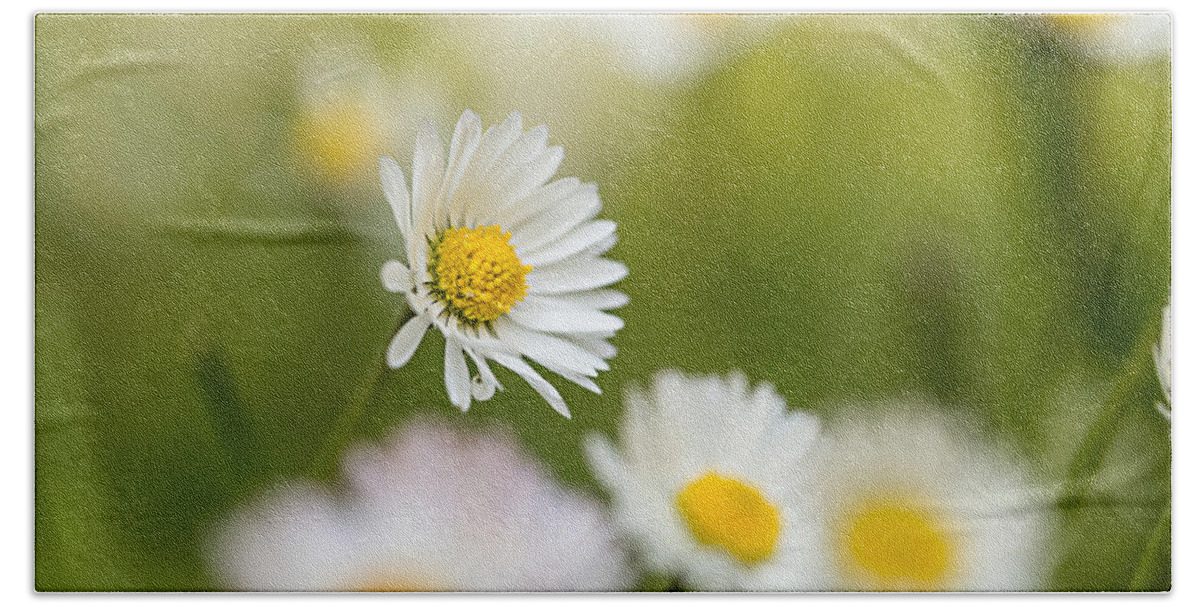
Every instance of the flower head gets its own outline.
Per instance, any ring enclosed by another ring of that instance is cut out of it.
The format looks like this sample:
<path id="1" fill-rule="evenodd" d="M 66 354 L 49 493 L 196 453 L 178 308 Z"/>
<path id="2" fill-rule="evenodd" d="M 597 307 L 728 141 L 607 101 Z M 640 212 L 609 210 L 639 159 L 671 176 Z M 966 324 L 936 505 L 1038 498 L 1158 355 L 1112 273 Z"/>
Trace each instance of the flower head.
<path id="1" fill-rule="evenodd" d="M 625 294 L 603 288 L 626 276 L 625 265 L 600 257 L 616 243 L 614 222 L 594 219 L 602 206 L 595 186 L 570 177 L 547 183 L 564 156 L 561 147 L 548 147 L 545 126 L 522 132 L 519 112 L 481 134 L 480 117 L 467 110 L 457 123 L 446 162 L 431 122 L 424 121 L 418 131 L 411 192 L 399 166 L 388 156 L 380 160 L 381 182 L 405 242 L 405 259 L 386 262 L 381 274 L 386 289 L 404 294 L 415 316 L 400 329 L 387 350 L 389 366 L 402 367 L 413 354 L 431 324 L 445 337 L 445 385 L 453 404 L 466 411 L 472 399 L 487 400 L 501 387 L 487 361 L 494 361 L 518 374 L 558 411 L 569 418 L 569 411 L 559 393 L 525 359 L 599 394 L 594 379 L 616 352 L 607 341 L 624 324 L 619 317 L 603 312 L 626 304 Z M 477 373 L 470 380 L 466 357 L 472 360 Z"/>
<path id="2" fill-rule="evenodd" d="M 811 557 L 812 533 L 800 524 L 807 500 L 794 480 L 818 431 L 818 420 L 803 412 L 787 412 L 785 403 L 768 383 L 751 389 L 743 375 L 692 377 L 671 370 L 658 375 L 649 394 L 630 392 L 618 449 L 600 437 L 590 437 L 586 451 L 595 474 L 612 494 L 618 526 L 638 545 L 652 569 L 679 577 L 690 588 L 708 590 L 797 590 L 813 566 Z"/>
<path id="3" fill-rule="evenodd" d="M 1060 13 L 1042 15 L 1052 28 L 1058 37 L 1081 58 L 1113 64 L 1133 64 L 1150 60 L 1169 58 L 1172 44 L 1172 27 L 1171 16 L 1166 13 Z"/>
<path id="4" fill-rule="evenodd" d="M 803 472 L 806 489 L 817 501 L 797 524 L 815 532 L 818 541 L 811 549 L 820 566 L 811 573 L 813 587 L 828 590 L 883 591 L 969 591 L 1036 590 L 1047 573 L 1045 558 L 1053 530 L 1046 506 L 1034 499 L 1035 487 L 1017 463 L 955 421 L 936 414 L 923 406 L 902 404 L 882 413 L 864 412 L 827 427 Z"/>
<path id="5" fill-rule="evenodd" d="M 319 183 L 335 191 L 347 191 L 347 200 L 359 201 L 367 198 L 360 193 L 372 184 L 380 156 L 414 133 L 418 116 L 442 116 L 438 109 L 444 106 L 444 83 L 414 74 L 391 76 L 373 64 L 365 42 L 359 41 L 342 47 L 314 49 L 299 62 L 297 71 L 298 89 L 291 131 L 293 152 L 300 166 Z"/>
<path id="6" fill-rule="evenodd" d="M 620 589 L 633 582 L 625 558 L 600 505 L 560 486 L 541 472 L 505 435 L 460 433 L 440 424 L 416 423 L 383 446 L 360 447 L 345 460 L 348 491 L 342 497 L 301 482 L 288 486 L 236 515 L 218 532 L 212 553 L 220 580 L 232 588 L 250 590 L 361 591 L 576 591 Z"/>

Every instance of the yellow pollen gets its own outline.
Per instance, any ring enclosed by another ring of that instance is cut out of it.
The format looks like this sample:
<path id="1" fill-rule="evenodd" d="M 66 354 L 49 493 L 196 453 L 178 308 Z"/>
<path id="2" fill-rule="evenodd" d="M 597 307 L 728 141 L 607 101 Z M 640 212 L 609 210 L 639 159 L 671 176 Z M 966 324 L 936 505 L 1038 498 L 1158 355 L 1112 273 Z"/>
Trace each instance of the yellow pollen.
<path id="1" fill-rule="evenodd" d="M 432 294 L 446 304 L 448 310 L 466 324 L 472 327 L 492 322 L 512 309 L 515 304 L 523 300 L 528 289 L 525 277 L 533 268 L 529 265 L 523 265 L 510 241 L 511 233 L 502 231 L 499 225 L 471 228 L 456 227 L 442 231 L 433 244 L 429 268 L 431 276 L 430 290 Z"/>
<path id="2" fill-rule="evenodd" d="M 338 103 L 328 102 L 311 109 L 302 116 L 296 130 L 298 148 L 311 166 L 329 180 L 344 180 L 354 176 L 376 161 L 381 147 L 373 119 L 362 105 L 349 100 Z"/>
<path id="3" fill-rule="evenodd" d="M 676 506 L 697 541 L 702 544 L 721 548 L 745 565 L 752 565 L 768 558 L 773 554 L 782 527 L 777 508 L 767 500 L 759 490 L 738 480 L 724 477 L 709 471 L 683 488 L 676 497 Z"/>
<path id="4" fill-rule="evenodd" d="M 900 591 L 935 590 L 943 586 L 951 569 L 954 547 L 945 527 L 935 514 L 907 501 L 880 500 L 870 502 L 851 514 L 846 522 L 844 539 L 849 556 L 854 565 L 868 573 L 872 587 Z"/>

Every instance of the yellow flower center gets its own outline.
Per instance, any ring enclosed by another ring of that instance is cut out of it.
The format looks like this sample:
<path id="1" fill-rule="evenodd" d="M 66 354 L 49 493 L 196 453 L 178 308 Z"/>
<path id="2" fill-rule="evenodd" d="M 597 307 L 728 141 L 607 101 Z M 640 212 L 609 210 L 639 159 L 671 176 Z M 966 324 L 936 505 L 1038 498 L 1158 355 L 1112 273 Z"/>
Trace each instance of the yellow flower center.
<path id="1" fill-rule="evenodd" d="M 379 130 L 371 116 L 361 104 L 346 99 L 344 102 L 327 102 L 311 109 L 301 117 L 296 130 L 298 147 L 311 166 L 329 180 L 344 180 L 354 176 L 376 161 L 381 146 L 376 134 Z"/>
<path id="2" fill-rule="evenodd" d="M 683 488 L 676 497 L 676 506 L 697 541 L 704 545 L 719 547 L 744 564 L 753 565 L 773 555 L 782 527 L 777 508 L 767 500 L 759 490 L 738 480 L 724 477 L 709 471 Z"/>
<path id="3" fill-rule="evenodd" d="M 865 571 L 872 587 L 890 590 L 936 590 L 944 584 L 951 570 L 954 553 L 954 544 L 943 521 L 932 511 L 903 500 L 876 500 L 863 505 L 852 513 L 845 522 L 844 539 L 849 560 L 860 572 Z"/>
<path id="4" fill-rule="evenodd" d="M 442 231 L 432 245 L 432 255 L 428 265 L 432 280 L 429 284 L 431 293 L 445 304 L 448 310 L 465 324 L 474 327 L 494 321 L 524 299 L 528 289 L 525 278 L 533 267 L 521 263 L 510 240 L 511 232 L 503 232 L 498 225 L 470 229 L 458 227 Z"/>
<path id="5" fill-rule="evenodd" d="M 394 573 L 376 573 L 359 581 L 351 590 L 358 592 L 434 592 L 440 590 L 434 586 L 420 580 L 404 576 L 398 576 Z"/>
<path id="6" fill-rule="evenodd" d="M 1098 29 L 1111 23 L 1117 18 L 1111 14 L 1065 13 L 1059 13 L 1046 15 L 1046 18 L 1053 24 L 1063 29 L 1081 31 L 1089 31 Z"/>

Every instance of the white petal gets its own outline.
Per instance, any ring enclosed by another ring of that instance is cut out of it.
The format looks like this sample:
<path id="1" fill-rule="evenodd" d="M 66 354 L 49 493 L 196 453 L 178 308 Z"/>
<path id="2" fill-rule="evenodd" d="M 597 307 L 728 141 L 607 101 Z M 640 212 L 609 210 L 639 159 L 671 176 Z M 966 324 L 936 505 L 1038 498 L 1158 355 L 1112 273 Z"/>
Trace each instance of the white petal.
<path id="1" fill-rule="evenodd" d="M 555 241 L 583 222 L 596 216 L 602 208 L 595 184 L 582 184 L 579 189 L 568 198 L 558 204 L 544 209 L 523 224 L 512 227 L 514 245 L 525 251 L 533 251 L 548 243 Z"/>
<path id="2" fill-rule="evenodd" d="M 576 303 L 551 296 L 529 295 L 509 312 L 509 317 L 514 321 L 530 329 L 549 332 L 566 333 L 579 331 L 588 332 L 614 332 L 623 327 L 624 323 L 620 318 Z"/>
<path id="3" fill-rule="evenodd" d="M 480 141 L 481 135 L 481 125 L 479 116 L 468 110 L 463 113 L 457 124 L 452 137 L 447 170 L 442 184 L 440 198 L 451 223 L 461 222 L 462 213 L 461 200 L 454 196 L 455 190 Z"/>
<path id="4" fill-rule="evenodd" d="M 1167 405 L 1161 402 L 1157 402 L 1156 407 L 1159 413 L 1169 422 L 1171 422 L 1171 409 L 1168 408 Z"/>
<path id="5" fill-rule="evenodd" d="M 556 172 L 563 159 L 563 148 L 555 145 L 539 155 L 530 162 L 524 165 L 510 169 L 502 175 L 497 177 L 497 200 L 503 207 L 507 208 L 515 202 L 528 196 L 537 188 L 545 184 Z"/>
<path id="6" fill-rule="evenodd" d="M 578 226 L 562 236 L 526 253 L 518 248 L 517 253 L 523 263 L 536 266 L 556 263 L 578 253 L 610 236 L 615 233 L 616 223 L 609 220 L 599 220 L 587 222 Z"/>
<path id="7" fill-rule="evenodd" d="M 603 258 L 583 258 L 575 257 L 553 265 L 534 268 L 527 276 L 530 294 L 552 294 L 586 290 L 607 286 L 625 277 L 629 270 L 621 263 Z"/>
<path id="8" fill-rule="evenodd" d="M 432 235 L 445 218 L 436 217 L 436 200 L 444 172 L 441 144 L 431 120 L 425 119 L 419 123 L 413 162 L 413 176 L 412 193 L 414 226 L 419 234 Z M 421 241 L 420 236 L 414 235 L 413 241 Z"/>
<path id="9" fill-rule="evenodd" d="M 610 250 L 617 243 L 617 236 L 613 234 L 608 237 L 585 249 L 578 254 L 580 256 L 601 256 Z"/>
<path id="10" fill-rule="evenodd" d="M 556 295 L 559 300 L 570 302 L 577 305 L 590 307 L 601 310 L 609 310 L 622 307 L 629 303 L 629 298 L 625 293 L 610 289 L 599 289 L 588 291 Z"/>
<path id="11" fill-rule="evenodd" d="M 489 173 L 489 179 L 507 173 L 511 168 L 523 166 L 531 162 L 545 151 L 548 138 L 548 129 L 544 124 L 520 135 L 499 157 Z"/>
<path id="12" fill-rule="evenodd" d="M 577 344 L 552 335 L 527 329 L 510 320 L 501 318 L 495 325 L 498 334 L 503 342 L 538 363 L 547 367 L 573 372 L 588 376 L 596 376 L 599 371 L 605 371 L 610 368 L 605 361 Z"/>
<path id="13" fill-rule="evenodd" d="M 497 223 L 503 222 L 507 226 L 517 226 L 522 224 L 530 218 L 545 209 L 560 205 L 566 199 L 576 194 L 581 188 L 580 179 L 572 177 L 559 179 L 539 187 L 528 196 L 513 203 L 504 213 L 502 217 L 498 215 L 495 219 Z"/>
<path id="14" fill-rule="evenodd" d="M 551 369 L 551 371 L 597 395 L 602 394 L 602 390 L 595 381 L 588 377 L 575 373 L 564 371 Z"/>
<path id="15" fill-rule="evenodd" d="M 617 348 L 602 338 L 586 338 L 573 340 L 586 350 L 604 359 L 608 359 L 614 357 L 617 353 Z"/>
<path id="16" fill-rule="evenodd" d="M 491 169 L 500 155 L 521 135 L 521 117 L 519 112 L 514 112 L 500 125 L 496 127 L 489 127 L 482 137 L 471 162 L 466 168 L 460 181 L 460 187 L 467 188 L 479 184 Z"/>
<path id="17" fill-rule="evenodd" d="M 592 433 L 585 437 L 584 446 L 584 454 L 592 470 L 600 481 L 610 488 L 623 488 L 628 486 L 626 482 L 627 472 L 622 459 L 610 441 L 597 433 Z"/>
<path id="18" fill-rule="evenodd" d="M 818 418 L 808 412 L 800 411 L 793 411 L 786 414 L 784 418 L 768 431 L 769 437 L 765 444 L 765 452 L 771 454 L 786 454 L 791 458 L 797 460 L 809 451 L 820 432 L 820 423 Z"/>
<path id="19" fill-rule="evenodd" d="M 464 412 L 469 409 L 471 398 L 471 385 L 467 366 L 462 348 L 453 337 L 447 335 L 445 349 L 445 384 L 451 403 Z"/>
<path id="20" fill-rule="evenodd" d="M 386 197 L 389 202 L 398 226 L 406 241 L 411 238 L 412 229 L 411 218 L 411 201 L 403 172 L 395 160 L 388 156 L 382 156 L 380 160 L 380 182 Z"/>
<path id="21" fill-rule="evenodd" d="M 570 420 L 571 415 L 563 399 L 557 390 L 529 365 L 520 358 L 499 354 L 493 357 L 500 364 L 521 376 L 553 409 Z"/>
<path id="22" fill-rule="evenodd" d="M 407 363 L 419 345 L 429 325 L 429 320 L 419 314 L 405 323 L 396 334 L 388 346 L 386 357 L 388 365 L 393 368 L 399 368 Z"/>
<path id="23" fill-rule="evenodd" d="M 480 356 L 472 349 L 466 348 L 465 351 L 472 359 L 478 371 L 477 375 L 472 380 L 472 396 L 479 401 L 487 401 L 492 397 L 497 389 L 504 390 L 491 370 L 485 358 Z"/>
<path id="24" fill-rule="evenodd" d="M 380 273 L 381 280 L 386 290 L 393 292 L 405 292 L 412 288 L 412 281 L 411 274 L 406 266 L 397 260 L 390 260 L 382 266 Z"/>

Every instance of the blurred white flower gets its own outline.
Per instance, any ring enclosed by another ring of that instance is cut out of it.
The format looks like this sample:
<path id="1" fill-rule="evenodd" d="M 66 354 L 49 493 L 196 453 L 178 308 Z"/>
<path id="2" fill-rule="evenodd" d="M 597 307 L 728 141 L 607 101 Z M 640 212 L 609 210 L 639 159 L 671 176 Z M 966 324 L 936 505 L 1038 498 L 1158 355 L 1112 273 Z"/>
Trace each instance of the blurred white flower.
<path id="1" fill-rule="evenodd" d="M 1171 417 L 1171 401 L 1172 397 L 1171 388 L 1172 358 L 1172 312 L 1170 301 L 1162 311 L 1162 325 L 1160 342 L 1155 346 L 1153 354 L 1158 377 L 1166 402 L 1158 404 L 1158 411 L 1169 421 Z"/>
<path id="2" fill-rule="evenodd" d="M 544 474 L 505 435 L 460 433 L 438 423 L 416 422 L 383 446 L 360 447 L 345 460 L 346 491 L 339 496 L 307 483 L 293 483 L 236 514 L 217 533 L 211 555 L 220 581 L 233 589 L 267 591 L 581 591 L 626 589 L 634 581 L 617 539 L 599 504 L 561 486 Z"/>
<path id="3" fill-rule="evenodd" d="M 569 177 L 547 183 L 563 159 L 562 147 L 547 147 L 547 129 L 543 126 L 522 133 L 520 113 L 481 134 L 480 117 L 466 110 L 454 130 L 447 163 L 433 125 L 425 120 L 419 129 L 413 163 L 412 196 L 400 167 L 389 156 L 380 159 L 380 179 L 406 245 L 405 261 L 389 260 L 380 271 L 383 284 L 390 291 L 404 293 L 415 316 L 400 329 L 386 351 L 389 366 L 401 367 L 410 359 L 431 324 L 445 336 L 445 384 L 452 403 L 465 411 L 473 399 L 488 400 L 500 386 L 488 364 L 489 359 L 519 374 L 561 415 L 571 415 L 558 391 L 525 361 L 524 357 L 598 394 L 600 389 L 593 380 L 616 352 L 606 340 L 624 325 L 620 318 L 603 311 L 623 306 L 628 298 L 621 292 L 603 289 L 628 274 L 625 265 L 600 257 L 616 243 L 615 222 L 594 219 L 602 206 L 595 186 Z M 472 359 L 477 373 L 471 380 L 464 354 Z"/>
<path id="4" fill-rule="evenodd" d="M 507 112 L 509 108 L 521 108 L 525 115 L 551 126 L 558 134 L 570 133 L 573 161 L 579 166 L 613 168 L 612 159 L 660 154 L 662 143 L 677 136 L 681 127 L 679 107 L 686 90 L 747 52 L 789 21 L 785 15 L 653 14 L 492 15 L 438 16 L 427 19 L 435 38 L 444 43 L 445 54 L 471 84 L 467 105 L 483 113 Z"/>
<path id="5" fill-rule="evenodd" d="M 1045 19 L 1057 30 L 1080 56 L 1099 61 L 1113 63 L 1127 63 L 1169 57 L 1172 46 L 1172 29 L 1171 16 L 1167 13 L 1059 13 L 1045 15 Z"/>
<path id="6" fill-rule="evenodd" d="M 573 19 L 571 23 L 584 31 L 579 35 L 592 36 L 599 32 L 607 41 L 612 53 L 620 59 L 619 64 L 631 73 L 653 85 L 687 85 L 719 67 L 759 41 L 785 21 L 784 15 L 754 14 L 697 14 L 635 14 L 596 16 L 586 19 Z"/>
<path id="7" fill-rule="evenodd" d="M 342 188 L 363 189 L 373 183 L 379 157 L 415 133 L 420 117 L 442 117 L 440 109 L 445 106 L 443 91 L 434 82 L 413 77 L 390 78 L 368 57 L 368 53 L 352 45 L 346 48 L 326 48 L 312 51 L 299 67 L 300 94 L 293 120 L 292 136 L 297 157 L 306 168 L 326 183 Z"/>
<path id="8" fill-rule="evenodd" d="M 609 489 L 614 504 L 617 524 L 640 547 L 650 567 L 658 572 L 681 577 L 687 588 L 699 590 L 756 590 L 775 591 L 805 589 L 808 573 L 816 567 L 813 555 L 814 531 L 804 525 L 811 509 L 795 480 L 805 454 L 818 432 L 818 420 L 802 411 L 789 412 L 771 385 L 763 383 L 751 390 L 744 375 L 690 377 L 671 370 L 656 375 L 651 394 L 629 393 L 618 449 L 597 435 L 587 438 L 587 456 L 598 479 Z"/>
<path id="9" fill-rule="evenodd" d="M 810 574 L 815 589 L 865 591 L 1032 591 L 1041 588 L 1048 566 L 1046 554 L 1053 541 L 1052 506 L 1039 499 L 1034 484 L 1012 459 L 966 428 L 917 404 L 896 404 L 883 413 L 863 411 L 827 427 L 802 474 L 806 490 L 817 502 L 796 525 L 812 530 L 817 540 L 810 549 L 821 566 Z"/>

